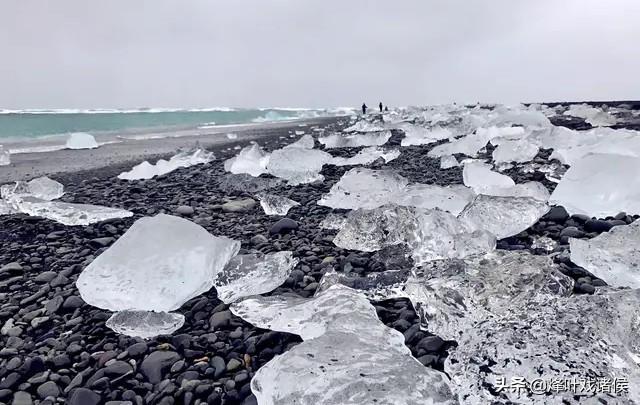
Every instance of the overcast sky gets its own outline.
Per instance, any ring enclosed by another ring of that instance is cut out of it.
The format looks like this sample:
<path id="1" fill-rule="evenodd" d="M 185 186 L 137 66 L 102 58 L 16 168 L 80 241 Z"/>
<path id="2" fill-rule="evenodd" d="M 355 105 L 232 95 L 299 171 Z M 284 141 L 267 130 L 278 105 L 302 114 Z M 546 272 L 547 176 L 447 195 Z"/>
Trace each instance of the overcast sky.
<path id="1" fill-rule="evenodd" d="M 493 102 L 629 99 L 640 99 L 640 0 L 384 0 L 201 0 L 117 0 L 101 1 L 79 0 L 1 0 L 0 5 L 0 108 L 106 108 L 123 107 L 292 106 L 319 107 L 359 105 L 364 99 L 371 105 L 380 100 L 390 105 L 427 104 L 482 101 Z"/>

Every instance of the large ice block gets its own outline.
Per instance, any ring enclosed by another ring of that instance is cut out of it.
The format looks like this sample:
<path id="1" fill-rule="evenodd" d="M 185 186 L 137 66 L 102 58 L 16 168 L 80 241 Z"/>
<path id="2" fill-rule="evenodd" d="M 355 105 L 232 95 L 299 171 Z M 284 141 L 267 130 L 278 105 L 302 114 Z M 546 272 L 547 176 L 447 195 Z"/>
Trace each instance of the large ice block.
<path id="1" fill-rule="evenodd" d="M 247 299 L 231 306 L 232 312 L 258 327 L 297 334 L 301 336 L 304 342 L 277 356 L 257 371 L 251 382 L 251 388 L 259 404 L 294 404 L 307 405 L 330 404 L 369 404 L 373 403 L 401 405 L 443 404 L 452 405 L 458 403 L 443 374 L 435 370 L 422 366 L 411 354 L 404 342 L 404 336 L 399 332 L 386 326 L 378 319 L 375 309 L 364 296 L 349 288 L 339 285 L 335 285 L 309 299 L 286 297 L 263 297 Z"/>
<path id="2" fill-rule="evenodd" d="M 0 194 L 3 199 L 8 200 L 17 198 L 32 197 L 43 200 L 51 201 L 59 198 L 64 195 L 64 186 L 60 183 L 45 176 L 43 177 L 39 177 L 26 182 L 24 181 L 19 181 L 13 184 L 7 184 L 0 187 Z"/>
<path id="3" fill-rule="evenodd" d="M 205 292 L 213 286 L 214 279 L 238 251 L 241 243 L 224 237 L 216 237 L 210 234 L 203 228 L 187 220 L 173 216 L 161 214 L 154 217 L 144 217 L 138 220 L 111 246 L 82 271 L 76 283 L 82 297 L 88 304 L 113 311 L 131 310 L 165 312 L 177 309 L 188 300 Z"/>
<path id="4" fill-rule="evenodd" d="M 392 201 L 398 205 L 428 209 L 433 209 L 437 208 L 449 212 L 454 215 L 458 215 L 475 197 L 473 190 L 462 185 L 438 186 L 438 185 L 414 183 L 408 185 L 403 192 L 395 195 Z"/>
<path id="5" fill-rule="evenodd" d="M 328 149 L 333 148 L 344 148 L 368 146 L 380 146 L 385 144 L 391 137 L 391 131 L 385 130 L 386 131 L 359 133 L 337 133 L 329 135 L 325 137 L 318 138 L 318 141 Z"/>
<path id="6" fill-rule="evenodd" d="M 219 299 L 226 303 L 232 303 L 242 298 L 269 292 L 284 283 L 298 262 L 291 251 L 282 251 L 277 253 L 264 254 L 260 253 L 252 254 L 238 255 L 232 258 L 221 273 L 216 277 L 215 286 Z"/>
<path id="7" fill-rule="evenodd" d="M 391 171 L 382 171 L 363 168 L 353 168 L 344 174 L 338 182 L 333 185 L 329 193 L 325 195 L 318 202 L 319 205 L 327 206 L 333 208 L 355 209 L 360 208 L 375 208 L 391 202 L 395 198 L 403 193 L 408 183 L 407 179 Z"/>
<path id="8" fill-rule="evenodd" d="M 582 214 L 595 217 L 601 217 L 614 216 L 620 212 L 640 213 L 640 158 L 610 154 L 590 154 L 585 156 L 572 165 L 562 178 L 550 198 L 550 203 L 563 206 L 571 214 Z"/>
<path id="9" fill-rule="evenodd" d="M 268 173 L 274 176 L 287 180 L 288 184 L 295 185 L 306 183 L 311 183 L 317 181 L 321 181 L 325 178 L 320 173 L 324 165 L 330 163 L 333 158 L 329 153 L 320 150 L 292 147 L 287 147 L 273 151 L 266 167 Z"/>
<path id="10" fill-rule="evenodd" d="M 539 150 L 538 146 L 526 140 L 517 140 L 515 141 L 505 141 L 500 143 L 494 150 L 492 155 L 494 163 L 515 162 L 521 163 L 533 160 L 537 154 Z"/>
<path id="11" fill-rule="evenodd" d="M 565 110 L 564 115 L 567 115 L 582 118 L 588 123 L 593 126 L 611 126 L 617 123 L 616 117 L 604 111 L 600 108 L 594 107 L 584 104 L 572 104 L 566 112 Z"/>
<path id="12" fill-rule="evenodd" d="M 26 197 L 17 199 L 13 202 L 14 207 L 20 212 L 33 216 L 37 216 L 49 219 L 68 226 L 81 225 L 87 225 L 110 219 L 132 217 L 133 213 L 127 210 L 116 208 L 85 204 L 65 203 L 67 202 L 42 200 L 32 197 Z"/>
<path id="13" fill-rule="evenodd" d="M 452 138 L 454 136 L 451 130 L 438 126 L 430 128 L 421 127 L 413 124 L 404 123 L 398 127 L 404 131 L 405 135 L 401 142 L 401 146 L 422 145 L 433 143 L 440 140 Z"/>
<path id="14" fill-rule="evenodd" d="M 252 143 L 252 144 L 243 148 L 235 157 L 228 159 L 224 162 L 224 167 L 226 171 L 235 174 L 248 174 L 255 177 L 267 172 L 266 167 L 270 158 L 270 154 L 266 152 L 256 143 Z"/>
<path id="15" fill-rule="evenodd" d="M 515 235 L 527 229 L 534 224 L 543 216 L 548 212 L 550 208 L 546 202 L 529 197 L 504 197 L 483 195 L 479 195 L 463 210 L 459 216 L 460 220 L 472 229 L 488 231 L 500 239 Z"/>
<path id="16" fill-rule="evenodd" d="M 571 261 L 587 270 L 611 286 L 620 287 L 640 288 L 640 221 L 636 221 L 631 224 L 616 227 L 589 240 L 570 238 Z"/>
<path id="17" fill-rule="evenodd" d="M 79 132 L 69 134 L 65 145 L 67 149 L 91 149 L 96 148 L 99 146 L 95 139 L 93 135 L 86 133 Z"/>

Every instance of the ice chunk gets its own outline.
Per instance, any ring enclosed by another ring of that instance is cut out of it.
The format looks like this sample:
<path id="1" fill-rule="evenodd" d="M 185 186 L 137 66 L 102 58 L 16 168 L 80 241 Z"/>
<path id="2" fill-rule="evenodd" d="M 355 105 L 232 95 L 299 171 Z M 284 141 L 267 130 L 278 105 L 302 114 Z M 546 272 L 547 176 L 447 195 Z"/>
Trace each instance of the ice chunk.
<path id="1" fill-rule="evenodd" d="M 150 164 L 147 160 L 135 166 L 128 172 L 124 172 L 117 176 L 119 179 L 130 180 L 150 179 L 156 176 L 161 176 L 182 167 L 188 167 L 211 162 L 215 157 L 212 153 L 202 149 L 198 149 L 192 152 L 182 152 L 175 155 L 168 160 L 161 159 L 157 161 L 155 165 Z"/>
<path id="2" fill-rule="evenodd" d="M 68 226 L 81 225 L 87 225 L 107 220 L 109 219 L 131 217 L 133 213 L 127 210 L 87 204 L 78 204 L 55 201 L 42 200 L 31 197 L 17 198 L 11 203 L 18 211 L 31 216 L 38 216 L 52 220 Z"/>
<path id="3" fill-rule="evenodd" d="M 401 298 L 407 298 L 407 294 L 404 291 L 405 284 L 410 274 L 410 269 L 394 270 L 372 273 L 362 276 L 356 273 L 348 273 L 336 272 L 333 268 L 325 272 L 319 283 L 318 288 L 316 293 L 323 291 L 334 285 L 340 284 L 361 292 L 370 300 L 380 301 L 383 300 Z"/>
<path id="4" fill-rule="evenodd" d="M 425 128 L 410 124 L 404 124 L 398 127 L 402 129 L 405 135 L 401 142 L 401 146 L 422 145 L 433 143 L 443 139 L 447 139 L 453 137 L 453 134 L 451 130 L 437 126 L 430 128 Z"/>
<path id="5" fill-rule="evenodd" d="M 96 148 L 99 146 L 95 139 L 93 135 L 86 133 L 79 132 L 77 133 L 71 133 L 68 137 L 66 143 L 66 149 L 91 149 Z"/>
<path id="6" fill-rule="evenodd" d="M 0 215 L 7 215 L 19 213 L 19 211 L 15 208 L 13 204 L 10 203 L 3 199 L 0 199 Z"/>
<path id="7" fill-rule="evenodd" d="M 520 140 L 516 141 L 507 141 L 503 142 L 494 150 L 492 155 L 494 162 L 498 163 L 509 162 L 527 162 L 533 160 L 537 154 L 539 149 L 538 146 L 525 140 Z"/>
<path id="8" fill-rule="evenodd" d="M 428 152 L 428 156 L 433 157 L 440 157 L 445 155 L 462 154 L 469 156 L 475 157 L 480 150 L 485 147 L 490 138 L 489 136 L 478 129 L 477 133 L 465 136 L 457 139 L 451 142 L 436 146 Z"/>
<path id="9" fill-rule="evenodd" d="M 471 162 L 465 164 L 463 170 L 463 180 L 465 185 L 472 188 L 477 194 L 491 194 L 491 190 L 495 188 L 509 188 L 514 186 L 515 182 L 508 176 L 492 171 L 490 166 L 481 162 Z"/>
<path id="10" fill-rule="evenodd" d="M 500 127 L 514 125 L 528 127 L 536 127 L 541 128 L 548 127 L 552 125 L 550 121 L 542 112 L 530 109 L 526 109 L 521 106 L 514 107 L 498 106 L 493 111 L 494 118 L 488 124 Z"/>
<path id="11" fill-rule="evenodd" d="M 357 122 L 353 125 L 343 130 L 343 132 L 377 132 L 384 131 L 385 128 L 377 124 L 372 123 L 362 120 Z"/>
<path id="12" fill-rule="evenodd" d="M 375 208 L 389 203 L 397 196 L 402 194 L 405 190 L 408 183 L 407 179 L 391 171 L 382 171 L 363 168 L 353 168 L 344 174 L 338 182 L 333 185 L 329 193 L 325 195 L 318 202 L 319 205 L 327 206 L 333 208 L 355 209 L 360 208 Z"/>
<path id="13" fill-rule="evenodd" d="M 11 162 L 10 151 L 6 149 L 4 149 L 3 145 L 0 145 L 0 166 L 5 166 L 10 164 Z"/>
<path id="14" fill-rule="evenodd" d="M 185 317 L 179 314 L 163 312 L 143 311 L 121 311 L 114 314 L 106 321 L 105 325 L 117 333 L 140 338 L 147 339 L 160 335 L 170 334 L 182 327 L 185 321 Z"/>
<path id="15" fill-rule="evenodd" d="M 237 134 L 233 133 L 227 133 L 226 136 L 229 139 L 237 139 Z"/>
<path id="16" fill-rule="evenodd" d="M 445 156 L 441 156 L 441 161 L 440 168 L 442 169 L 446 169 L 459 166 L 459 164 L 455 157 L 450 155 L 443 155 Z"/>
<path id="17" fill-rule="evenodd" d="M 557 242 L 554 240 L 546 236 L 540 236 L 542 237 L 537 237 L 532 241 L 531 248 L 533 250 L 539 250 L 548 253 L 553 251 L 557 246 Z"/>
<path id="18" fill-rule="evenodd" d="M 437 208 L 451 213 L 457 216 L 475 197 L 473 190 L 461 185 L 442 186 L 416 183 L 407 186 L 404 192 L 396 194 L 393 199 L 393 202 L 399 205 L 427 209 L 433 209 Z"/>
<path id="19" fill-rule="evenodd" d="M 438 210 L 427 210 L 391 205 L 369 210 L 360 209 L 350 212 L 344 225 L 333 240 L 334 244 L 339 248 L 371 252 L 390 246 L 405 244 L 411 249 L 413 261 L 417 264 L 442 258 L 463 257 L 472 254 L 489 251 L 495 248 L 495 237 L 487 232 L 471 228 L 451 214 Z"/>
<path id="20" fill-rule="evenodd" d="M 346 217 L 338 214 L 333 213 L 329 213 L 325 218 L 320 224 L 320 229 L 334 230 L 338 230 L 342 228 L 346 222 Z"/>
<path id="21" fill-rule="evenodd" d="M 216 237 L 210 234 L 203 228 L 185 219 L 161 214 L 154 217 L 144 217 L 138 220 L 110 247 L 81 272 L 76 284 L 84 301 L 93 306 L 114 311 L 132 310 L 166 312 L 178 309 L 184 302 L 205 292 L 211 288 L 216 276 L 239 250 L 240 243 L 225 237 Z"/>
<path id="22" fill-rule="evenodd" d="M 582 118 L 588 123 L 593 126 L 611 126 L 616 124 L 617 120 L 615 117 L 599 108 L 594 107 L 584 104 L 572 104 L 566 112 L 565 110 L 564 115 L 567 115 Z"/>
<path id="23" fill-rule="evenodd" d="M 637 327 L 639 318 L 637 308 L 640 303 L 640 290 L 613 291 L 602 289 L 600 294 L 572 296 L 573 280 L 562 274 L 547 256 L 536 256 L 523 252 L 497 251 L 490 255 L 470 257 L 463 261 L 455 260 L 433 262 L 419 270 L 407 283 L 405 291 L 426 320 L 430 331 L 446 339 L 456 340 L 459 346 L 450 353 L 445 363 L 445 371 L 450 375 L 459 398 L 465 403 L 479 404 L 501 402 L 532 404 L 553 404 L 604 403 L 634 403 L 640 400 L 638 362 L 640 338 Z M 546 381 L 567 378 L 597 378 L 603 376 L 624 376 L 630 381 L 628 394 L 618 392 L 617 396 L 585 390 L 585 396 L 575 397 L 571 391 L 554 392 L 550 395 L 534 395 L 499 389 L 502 379 L 508 384 L 513 376 L 521 377 L 527 384 L 542 378 Z"/>
<path id="24" fill-rule="evenodd" d="M 225 268 L 215 281 L 215 285 L 219 299 L 228 304 L 236 301 L 244 297 L 270 292 L 285 282 L 298 261 L 289 250 L 267 254 L 252 254 L 238 255 L 231 259 Z"/>
<path id="25" fill-rule="evenodd" d="M 349 134 L 332 134 L 328 136 L 319 138 L 318 141 L 327 148 L 359 147 L 364 146 L 380 146 L 385 144 L 391 137 L 391 131 L 386 131 Z"/>
<path id="26" fill-rule="evenodd" d="M 270 158 L 270 154 L 265 152 L 257 143 L 252 143 L 252 144 L 243 148 L 235 157 L 228 159 L 224 162 L 224 167 L 226 171 L 236 174 L 240 174 L 245 173 L 255 177 L 267 172 L 266 168 Z"/>
<path id="27" fill-rule="evenodd" d="M 299 139 L 295 142 L 284 147 L 293 147 L 307 149 L 313 149 L 315 145 L 315 141 L 311 135 L 304 135 Z M 302 135 L 297 133 L 301 131 L 296 131 L 297 136 L 298 135 Z M 302 134 L 304 134 L 304 131 L 302 131 Z"/>
<path id="28" fill-rule="evenodd" d="M 295 185 L 325 180 L 320 173 L 324 165 L 330 163 L 333 158 L 328 152 L 312 149 L 307 149 L 295 147 L 287 147 L 273 151 L 267 165 L 267 172 L 272 175 L 283 179 L 287 181 L 289 185 Z"/>
<path id="29" fill-rule="evenodd" d="M 439 260 L 426 263 L 412 275 L 406 283 L 405 292 L 424 317 L 430 331 L 445 339 L 457 340 L 466 333 L 473 333 L 488 318 L 508 315 L 513 311 L 535 310 L 535 307 L 521 308 L 524 304 L 540 299 L 542 303 L 545 297 L 554 295 L 567 296 L 572 293 L 573 281 L 561 273 L 548 256 L 536 256 L 527 252 L 498 250 L 485 255 L 470 256 L 463 260 Z"/>
<path id="30" fill-rule="evenodd" d="M 12 185 L 8 184 L 0 187 L 0 194 L 3 199 L 9 200 L 13 198 L 33 197 L 38 199 L 50 201 L 60 198 L 64 195 L 64 186 L 60 183 L 45 176 L 43 177 L 36 178 L 27 182 L 19 181 Z"/>
<path id="31" fill-rule="evenodd" d="M 613 216 L 622 211 L 632 213 L 640 213 L 640 158 L 609 154 L 591 154 L 585 156 L 570 167 L 551 195 L 549 203 L 563 206 L 570 214 L 582 214 L 595 217 L 602 217 Z"/>
<path id="32" fill-rule="evenodd" d="M 260 202 L 260 204 L 264 211 L 266 215 L 276 215 L 285 216 L 292 207 L 301 205 L 295 201 L 288 198 L 272 194 L 262 192 L 256 195 Z"/>
<path id="33" fill-rule="evenodd" d="M 466 207 L 459 216 L 460 220 L 472 229 L 488 231 L 500 239 L 515 235 L 527 229 L 534 224 L 545 214 L 549 211 L 549 206 L 543 201 L 528 197 L 504 197 L 480 195 L 475 198 L 473 202 Z"/>
<path id="34" fill-rule="evenodd" d="M 640 288 L 640 221 L 636 221 L 629 225 L 613 227 L 609 232 L 603 233 L 589 240 L 570 238 L 571 261 L 576 264 L 586 269 L 597 277 L 602 279 L 612 286 Z"/>
<path id="35" fill-rule="evenodd" d="M 395 159 L 400 156 L 400 151 L 396 149 L 385 150 L 385 149 L 379 147 L 373 146 L 362 149 L 354 156 L 350 158 L 334 157 L 331 164 L 338 166 L 361 165 L 369 164 L 381 158 L 387 163 Z"/>
<path id="36" fill-rule="evenodd" d="M 383 404 L 405 405 L 432 404 L 457 404 L 456 400 L 449 387 L 444 374 L 421 365 L 411 354 L 401 333 L 386 326 L 378 319 L 374 308 L 364 296 L 346 287 L 335 285 L 309 299 L 274 297 L 263 297 L 244 300 L 231 306 L 232 312 L 258 327 L 298 334 L 304 342 L 277 356 L 257 371 L 251 382 L 251 388 L 259 404 L 367 404 L 375 402 Z"/>

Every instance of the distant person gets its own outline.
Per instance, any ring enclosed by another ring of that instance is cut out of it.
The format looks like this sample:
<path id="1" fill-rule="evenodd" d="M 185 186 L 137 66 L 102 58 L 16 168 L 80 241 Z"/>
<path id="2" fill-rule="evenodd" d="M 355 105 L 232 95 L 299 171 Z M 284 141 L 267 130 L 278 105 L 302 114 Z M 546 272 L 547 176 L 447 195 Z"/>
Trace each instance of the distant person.
<path id="1" fill-rule="evenodd" d="M 385 106 L 384 111 L 386 112 L 390 111 L 388 109 L 388 106 Z"/>
<path id="2" fill-rule="evenodd" d="M 362 107 L 362 114 L 365 115 L 366 113 L 367 108 L 368 108 L 365 103 L 363 103 L 361 109 Z"/>
<path id="3" fill-rule="evenodd" d="M 383 111 L 383 105 L 381 101 L 379 104 L 379 109 L 382 114 Z"/>

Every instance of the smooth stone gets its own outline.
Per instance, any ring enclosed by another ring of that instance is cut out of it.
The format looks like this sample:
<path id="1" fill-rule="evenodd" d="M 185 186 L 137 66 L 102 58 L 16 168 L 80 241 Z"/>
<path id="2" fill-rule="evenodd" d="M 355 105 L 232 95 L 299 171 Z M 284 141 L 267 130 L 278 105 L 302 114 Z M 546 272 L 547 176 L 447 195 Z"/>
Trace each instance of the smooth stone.
<path id="1" fill-rule="evenodd" d="M 133 371 L 132 367 L 129 363 L 122 361 L 115 361 L 105 367 L 105 375 L 110 376 L 120 376 L 124 375 Z"/>
<path id="2" fill-rule="evenodd" d="M 569 215 L 564 207 L 560 206 L 555 206 L 550 209 L 550 211 L 542 218 L 544 219 L 556 222 L 557 223 L 564 223 L 569 217 Z"/>
<path id="3" fill-rule="evenodd" d="M 13 394 L 13 400 L 12 405 L 32 405 L 33 403 L 32 397 L 29 393 L 22 391 L 18 391 Z"/>
<path id="4" fill-rule="evenodd" d="M 195 210 L 191 206 L 181 205 L 175 209 L 175 213 L 185 216 L 190 216 L 194 214 Z"/>
<path id="5" fill-rule="evenodd" d="M 215 330 L 225 326 L 229 325 L 232 315 L 229 310 L 226 310 L 215 313 L 210 317 L 209 321 L 210 329 Z"/>
<path id="6" fill-rule="evenodd" d="M 298 229 L 298 223 L 290 218 L 282 218 L 270 227 L 269 234 L 277 234 L 285 232 L 292 230 Z"/>
<path id="7" fill-rule="evenodd" d="M 37 391 L 38 394 L 41 399 L 44 399 L 48 397 L 56 397 L 60 394 L 60 390 L 56 383 L 52 381 L 48 381 L 38 386 Z"/>
<path id="8" fill-rule="evenodd" d="M 560 237 L 572 237 L 577 238 L 582 237 L 586 234 L 584 232 L 575 227 L 571 227 L 564 228 L 560 233 Z"/>
<path id="9" fill-rule="evenodd" d="M 68 399 L 67 405 L 99 405 L 101 400 L 101 396 L 89 389 L 85 388 L 75 388 L 71 393 Z"/>
<path id="10" fill-rule="evenodd" d="M 604 232 L 608 232 L 613 226 L 612 224 L 607 221 L 601 220 L 590 220 L 585 223 L 584 227 L 587 232 L 597 232 L 599 233 Z"/>
<path id="11" fill-rule="evenodd" d="M 144 342 L 140 342 L 132 345 L 127 348 L 127 351 L 131 357 L 136 357 L 146 353 L 148 349 L 148 345 Z"/>
<path id="12" fill-rule="evenodd" d="M 0 280 L 6 278 L 13 276 L 21 275 L 25 272 L 24 271 L 23 267 L 17 262 L 13 262 L 6 264 L 0 268 Z"/>
<path id="13" fill-rule="evenodd" d="M 246 212 L 252 210 L 256 205 L 256 201 L 250 198 L 235 200 L 224 203 L 221 207 L 223 212 Z"/>
<path id="14" fill-rule="evenodd" d="M 592 294 L 595 292 L 595 288 L 593 285 L 585 283 L 577 283 L 575 287 L 576 291 L 587 294 Z"/>
<path id="15" fill-rule="evenodd" d="M 444 344 L 443 339 L 437 336 L 426 336 L 417 344 L 417 348 L 421 348 L 428 352 L 436 352 L 441 349 Z"/>
<path id="16" fill-rule="evenodd" d="M 242 362 L 236 359 L 232 359 L 227 363 L 226 367 L 227 371 L 229 371 L 231 372 L 241 367 L 242 366 Z"/>
<path id="17" fill-rule="evenodd" d="M 85 304 L 84 300 L 80 297 L 76 295 L 70 295 L 72 296 L 67 297 L 62 305 L 62 308 L 67 310 L 71 310 L 79 308 Z"/>
<path id="18" fill-rule="evenodd" d="M 162 376 L 163 371 L 167 369 L 177 361 L 181 359 L 180 355 L 178 353 L 171 351 L 154 351 L 143 360 L 140 367 L 140 370 L 145 377 L 153 384 L 159 383 L 162 379 L 163 375 Z"/>
<path id="19" fill-rule="evenodd" d="M 261 235 L 254 235 L 250 240 L 251 244 L 256 245 L 258 245 L 269 242 L 268 241 L 268 240 L 265 236 Z"/>

